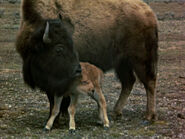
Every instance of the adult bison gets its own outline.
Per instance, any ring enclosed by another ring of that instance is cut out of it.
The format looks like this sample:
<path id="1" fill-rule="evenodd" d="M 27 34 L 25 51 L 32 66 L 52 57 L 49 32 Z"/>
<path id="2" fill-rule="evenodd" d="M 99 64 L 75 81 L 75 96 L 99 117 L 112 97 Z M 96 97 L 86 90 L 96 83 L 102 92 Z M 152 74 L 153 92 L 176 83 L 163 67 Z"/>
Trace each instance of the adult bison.
<path id="1" fill-rule="evenodd" d="M 80 61 L 86 61 L 99 67 L 104 71 L 114 68 L 122 85 L 121 93 L 114 109 L 116 115 L 120 115 L 135 82 L 135 75 L 137 75 L 140 80 L 144 85 L 147 95 L 147 111 L 146 118 L 149 120 L 156 119 L 156 94 L 155 90 L 156 86 L 157 66 L 158 56 L 157 52 L 158 46 L 158 40 L 157 21 L 155 16 L 151 9 L 143 2 L 139 0 L 33 0 L 22 0 L 22 18 L 20 31 L 17 40 L 16 46 L 23 59 L 23 70 L 25 82 L 33 87 L 35 86 L 52 93 L 47 93 L 52 107 L 53 103 L 53 93 L 59 91 L 61 95 L 67 85 L 78 70 L 77 69 L 78 62 L 72 43 L 79 54 Z M 57 18 L 60 13 L 62 21 Z"/>
<path id="2" fill-rule="evenodd" d="M 72 37 L 70 29 L 67 27 L 71 25 L 70 21 L 65 21 L 60 18 L 53 19 L 49 18 L 44 18 L 38 13 L 34 9 L 35 5 L 35 1 L 31 0 L 22 1 L 22 19 L 20 29 L 17 37 L 16 44 L 16 49 L 20 54 L 23 60 L 23 71 L 24 81 L 32 88 L 38 87 L 39 88 L 47 93 L 48 98 L 50 102 L 50 115 L 46 127 L 52 127 L 53 122 L 57 114 L 60 109 L 60 105 L 63 97 L 67 91 L 72 82 L 81 75 L 81 66 L 80 66 L 76 51 L 74 50 L 73 45 Z"/>

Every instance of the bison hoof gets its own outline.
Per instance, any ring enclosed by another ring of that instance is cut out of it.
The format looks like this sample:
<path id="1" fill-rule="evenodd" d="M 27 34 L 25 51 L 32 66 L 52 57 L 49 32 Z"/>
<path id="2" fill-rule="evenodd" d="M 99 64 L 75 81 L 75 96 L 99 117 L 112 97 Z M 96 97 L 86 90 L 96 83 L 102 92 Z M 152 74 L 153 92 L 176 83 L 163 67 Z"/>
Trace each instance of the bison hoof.
<path id="1" fill-rule="evenodd" d="M 69 129 L 69 133 L 74 135 L 76 131 L 75 129 Z"/>
<path id="2" fill-rule="evenodd" d="M 45 126 L 43 129 L 44 132 L 49 132 L 50 130 L 49 128 L 48 130 Z"/>
<path id="3" fill-rule="evenodd" d="M 157 120 L 158 118 L 156 114 L 154 113 L 152 114 L 147 114 L 146 116 L 146 120 L 153 122 Z"/>
<path id="4" fill-rule="evenodd" d="M 141 125 L 148 126 L 152 123 L 151 122 L 147 120 L 145 120 L 141 122 Z"/>

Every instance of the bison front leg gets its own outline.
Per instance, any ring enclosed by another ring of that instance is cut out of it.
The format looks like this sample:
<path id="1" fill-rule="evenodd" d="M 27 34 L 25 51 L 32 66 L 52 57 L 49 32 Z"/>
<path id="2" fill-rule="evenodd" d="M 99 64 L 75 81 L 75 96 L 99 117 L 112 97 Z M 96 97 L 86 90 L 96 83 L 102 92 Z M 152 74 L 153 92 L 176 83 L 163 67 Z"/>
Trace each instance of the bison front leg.
<path id="1" fill-rule="evenodd" d="M 55 95 L 54 98 L 54 103 L 53 110 L 52 108 L 51 114 L 48 121 L 47 122 L 46 126 L 45 126 L 44 130 L 48 131 L 51 130 L 52 127 L 55 119 L 59 113 L 60 112 L 60 108 L 61 102 L 63 97 L 61 96 L 59 97 Z"/>
<path id="2" fill-rule="evenodd" d="M 117 102 L 114 108 L 114 114 L 117 118 L 117 116 L 121 116 L 122 114 L 123 107 L 124 107 L 126 103 L 132 89 L 136 79 L 134 75 L 132 67 L 131 67 L 129 62 L 125 59 L 124 58 L 116 68 L 116 72 L 118 76 L 119 80 L 120 79 L 122 87 L 121 93 Z"/>
<path id="3" fill-rule="evenodd" d="M 47 96 L 49 101 L 50 106 L 50 110 L 48 118 L 46 122 L 48 121 L 52 113 L 53 108 L 54 104 L 54 96 L 48 93 L 47 92 Z M 56 117 L 54 122 L 54 126 L 58 126 L 59 124 L 59 122 L 60 112 L 57 117 Z"/>
<path id="4" fill-rule="evenodd" d="M 51 115 L 54 104 L 54 96 L 49 94 L 48 92 L 47 96 L 49 101 L 50 107 L 49 117 L 48 117 L 47 121 L 48 121 Z"/>
<path id="5" fill-rule="evenodd" d="M 71 95 L 70 97 L 71 99 L 70 104 L 68 108 L 69 118 L 70 118 L 69 125 L 69 131 L 70 133 L 74 133 L 76 128 L 75 127 L 75 117 L 76 107 L 78 100 L 78 95 Z"/>

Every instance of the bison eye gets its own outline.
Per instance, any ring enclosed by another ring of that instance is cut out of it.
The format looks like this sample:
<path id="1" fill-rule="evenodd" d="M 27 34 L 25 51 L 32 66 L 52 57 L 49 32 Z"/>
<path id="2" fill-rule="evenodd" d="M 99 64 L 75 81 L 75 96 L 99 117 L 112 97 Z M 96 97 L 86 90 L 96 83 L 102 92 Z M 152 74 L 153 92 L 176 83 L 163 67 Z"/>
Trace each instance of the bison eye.
<path id="1" fill-rule="evenodd" d="M 60 56 L 63 52 L 64 49 L 61 47 L 57 47 L 56 50 L 57 55 L 59 55 Z"/>
<path id="2" fill-rule="evenodd" d="M 60 52 L 63 51 L 63 48 L 59 47 L 57 49 L 56 47 L 56 52 Z"/>

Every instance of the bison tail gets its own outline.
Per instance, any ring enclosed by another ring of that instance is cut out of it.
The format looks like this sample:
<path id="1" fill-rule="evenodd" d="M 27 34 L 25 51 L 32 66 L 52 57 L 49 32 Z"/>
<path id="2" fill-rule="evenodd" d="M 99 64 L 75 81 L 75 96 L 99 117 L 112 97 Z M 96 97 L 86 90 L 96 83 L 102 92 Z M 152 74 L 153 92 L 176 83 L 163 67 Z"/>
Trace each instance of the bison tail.
<path id="1" fill-rule="evenodd" d="M 152 31 L 152 32 L 151 34 L 151 29 L 146 35 L 145 46 L 146 47 L 148 56 L 147 55 L 148 59 L 148 63 L 146 63 L 148 71 L 147 71 L 149 75 L 150 75 L 154 78 L 156 78 L 157 71 L 158 55 L 158 30 L 156 26 L 155 30 Z"/>
<path id="2" fill-rule="evenodd" d="M 37 0 L 22 0 L 22 17 L 24 21 L 27 21 L 31 23 L 35 23 L 37 21 L 41 20 L 42 18 L 39 13 L 35 10 L 36 6 L 36 4 Z"/>

